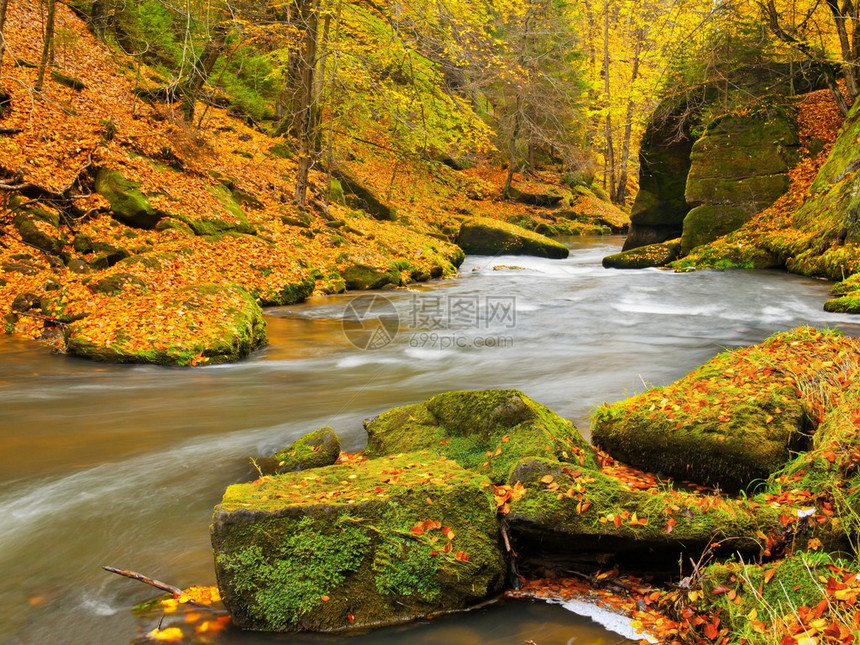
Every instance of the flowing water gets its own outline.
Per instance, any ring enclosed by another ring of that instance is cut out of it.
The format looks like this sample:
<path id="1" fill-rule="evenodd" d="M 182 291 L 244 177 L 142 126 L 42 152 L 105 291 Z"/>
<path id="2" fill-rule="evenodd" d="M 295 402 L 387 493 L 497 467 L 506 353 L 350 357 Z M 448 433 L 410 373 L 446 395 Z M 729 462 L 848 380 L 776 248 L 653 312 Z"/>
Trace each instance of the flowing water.
<path id="1" fill-rule="evenodd" d="M 250 476 L 249 456 L 267 455 L 320 425 L 333 425 L 348 450 L 363 447 L 362 420 L 396 405 L 418 401 L 445 390 L 515 387 L 574 421 L 587 435 L 588 417 L 594 406 L 676 379 L 725 348 L 758 342 L 773 332 L 804 324 L 835 327 L 856 336 L 860 327 L 852 317 L 827 314 L 820 309 L 829 289 L 827 283 L 774 272 L 707 272 L 681 274 L 652 270 L 634 272 L 601 269 L 600 258 L 619 249 L 621 238 L 571 241 L 572 256 L 564 261 L 517 257 L 468 257 L 458 279 L 372 295 L 317 298 L 301 305 L 268 310 L 270 345 L 240 364 L 190 369 L 105 365 L 50 354 L 42 345 L 0 336 L 0 643 L 130 643 L 140 625 L 129 607 L 153 595 L 148 587 L 100 571 L 101 564 L 129 568 L 183 586 L 215 582 L 207 533 L 211 512 L 227 484 Z M 340 639 L 311 637 L 295 642 L 495 644 L 617 643 L 620 639 L 557 607 L 520 601 L 426 623 Z M 284 637 L 230 632 L 220 642 L 243 643 L 284 642 Z M 358 328 L 383 313 L 375 336 Z"/>

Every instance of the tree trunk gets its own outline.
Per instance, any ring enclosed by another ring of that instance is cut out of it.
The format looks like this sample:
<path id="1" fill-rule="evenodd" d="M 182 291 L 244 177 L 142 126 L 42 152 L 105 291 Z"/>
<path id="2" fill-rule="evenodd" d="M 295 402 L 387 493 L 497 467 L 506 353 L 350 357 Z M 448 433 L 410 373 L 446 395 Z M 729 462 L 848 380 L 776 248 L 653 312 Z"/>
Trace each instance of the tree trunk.
<path id="1" fill-rule="evenodd" d="M 636 46 L 631 77 L 630 94 L 628 100 L 624 136 L 622 147 L 622 155 L 620 171 L 620 175 L 617 188 L 617 204 L 624 204 L 627 194 L 628 169 L 634 108 L 633 91 L 633 87 L 638 77 L 638 72 L 643 38 L 644 36 L 642 29 L 637 29 L 636 34 Z"/>
<path id="2" fill-rule="evenodd" d="M 611 93 L 609 71 L 610 63 L 609 40 L 609 0 L 604 0 L 604 40 L 603 63 L 605 103 L 607 112 L 605 121 L 606 157 L 606 170 L 609 196 L 612 202 L 617 203 L 617 197 L 615 178 L 615 166 L 611 112 Z"/>
<path id="3" fill-rule="evenodd" d="M 8 0 L 0 0 L 0 67 L 2 67 L 2 63 L 5 46 L 5 40 L 4 31 L 5 21 L 8 3 Z M 2 73 L 0 73 L 0 77 L 2 77 Z"/>
<path id="4" fill-rule="evenodd" d="M 288 48 L 288 59 L 284 82 L 284 87 L 278 100 L 277 113 L 282 120 L 277 130 L 277 134 L 292 137 L 298 137 L 300 128 L 299 117 L 302 110 L 302 79 L 304 38 Z M 288 15 L 288 23 L 298 30 L 306 33 L 308 20 L 307 16 L 311 0 L 291 0 Z"/>
<path id="5" fill-rule="evenodd" d="M 46 69 L 53 61 L 54 38 L 56 6 L 56 0 L 47 0 L 47 12 L 43 48 L 36 83 L 34 87 L 35 91 L 41 91 L 44 83 L 44 78 Z"/>
<path id="6" fill-rule="evenodd" d="M 301 77 L 300 93 L 301 107 L 297 120 L 298 126 L 299 157 L 295 191 L 295 200 L 299 207 L 304 208 L 306 203 L 309 173 L 315 155 L 316 145 L 316 120 L 315 112 L 318 108 L 315 87 L 315 76 L 317 52 L 318 10 L 319 0 L 312 0 L 305 17 L 304 23 L 305 29 L 300 57 Z"/>
<path id="7" fill-rule="evenodd" d="M 108 7 L 107 0 L 94 0 L 91 6 L 89 22 L 94 33 L 100 40 L 104 40 L 107 32 L 108 16 Z"/>
<path id="8" fill-rule="evenodd" d="M 514 117 L 514 122 L 509 143 L 509 156 L 508 171 L 502 194 L 502 196 L 506 198 L 510 196 L 511 185 L 516 165 L 516 146 L 521 126 L 521 120 L 520 113 L 522 106 L 522 97 L 518 95 L 516 101 L 516 111 Z"/>
<path id="9" fill-rule="evenodd" d="M 227 24 L 222 23 L 215 25 L 213 36 L 206 44 L 202 53 L 192 67 L 189 79 L 185 83 L 182 90 L 183 96 L 182 109 L 185 120 L 190 124 L 193 120 L 196 101 L 203 86 L 208 79 L 219 57 L 224 49 L 229 28 Z"/>

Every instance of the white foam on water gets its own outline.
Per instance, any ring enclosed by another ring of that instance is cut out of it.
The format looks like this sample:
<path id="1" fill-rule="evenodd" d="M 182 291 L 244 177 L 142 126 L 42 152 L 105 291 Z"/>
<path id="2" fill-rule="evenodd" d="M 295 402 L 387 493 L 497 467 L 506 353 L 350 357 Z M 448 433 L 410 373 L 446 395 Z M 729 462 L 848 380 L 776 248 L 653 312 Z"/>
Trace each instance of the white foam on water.
<path id="1" fill-rule="evenodd" d="M 634 313 L 642 313 L 664 315 L 689 316 L 710 315 L 715 314 L 720 312 L 720 307 L 715 305 L 697 306 L 680 306 L 666 305 L 655 302 L 646 302 L 638 303 L 622 302 L 611 305 L 613 308 L 621 312 Z"/>
<path id="2" fill-rule="evenodd" d="M 628 639 L 636 641 L 644 640 L 650 643 L 660 643 L 655 637 L 645 632 L 640 631 L 633 627 L 631 618 L 618 614 L 593 604 L 578 600 L 570 600 L 568 601 L 549 601 L 559 603 L 566 609 L 578 615 L 589 618 L 606 629 Z"/>
<path id="3" fill-rule="evenodd" d="M 353 368 L 371 364 L 396 364 L 400 362 L 397 358 L 379 356 L 370 351 L 363 354 L 357 354 L 349 356 L 336 362 L 336 367 L 341 368 Z"/>

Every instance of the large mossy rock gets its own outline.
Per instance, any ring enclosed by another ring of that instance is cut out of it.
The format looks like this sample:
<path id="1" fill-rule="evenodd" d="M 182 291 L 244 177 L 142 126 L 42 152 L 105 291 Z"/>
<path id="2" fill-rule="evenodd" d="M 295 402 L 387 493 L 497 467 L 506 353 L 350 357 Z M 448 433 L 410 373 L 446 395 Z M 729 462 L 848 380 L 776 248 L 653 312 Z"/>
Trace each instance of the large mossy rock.
<path id="1" fill-rule="evenodd" d="M 530 255 L 547 258 L 560 259 L 568 257 L 570 251 L 561 243 L 516 225 L 489 218 L 477 217 L 464 221 L 460 229 L 456 242 L 467 254 L 488 255 Z"/>
<path id="2" fill-rule="evenodd" d="M 123 309 L 115 311 L 95 311 L 85 318 L 69 325 L 65 330 L 66 351 L 70 354 L 100 361 L 127 363 L 151 363 L 169 365 L 190 365 L 220 363 L 241 359 L 266 342 L 265 325 L 260 307 L 250 295 L 241 288 L 208 284 L 190 286 L 166 293 L 153 293 L 130 296 L 125 300 Z"/>
<path id="3" fill-rule="evenodd" d="M 507 483 L 512 467 L 522 459 L 528 457 L 545 457 L 591 467 L 597 466 L 593 452 L 572 423 L 517 390 L 481 390 L 441 393 L 421 403 L 395 408 L 365 422 L 368 438 L 366 453 L 370 458 L 417 450 L 431 450 L 490 478 L 495 484 Z"/>
<path id="4" fill-rule="evenodd" d="M 335 167 L 331 169 L 332 175 L 339 183 L 346 203 L 351 206 L 365 211 L 375 219 L 383 221 L 396 221 L 396 208 L 382 198 L 345 168 L 341 167 Z"/>
<path id="5" fill-rule="evenodd" d="M 639 247 L 604 257 L 602 261 L 603 268 L 632 269 L 639 269 L 666 266 L 678 258 L 681 250 L 680 239 L 674 239 L 666 242 Z"/>
<path id="6" fill-rule="evenodd" d="M 307 470 L 332 465 L 336 462 L 340 455 L 341 447 L 339 438 L 331 427 L 325 426 L 303 436 L 287 447 L 278 451 L 270 458 L 257 461 L 264 474 L 281 474 L 289 472 Z"/>
<path id="7" fill-rule="evenodd" d="M 512 493 L 509 512 L 505 517 L 520 556 L 519 569 L 542 576 L 560 576 L 565 570 L 590 571 L 618 565 L 627 571 L 656 575 L 676 573 L 679 552 L 698 553 L 726 538 L 730 539 L 729 552 L 758 553 L 760 532 L 768 533 L 781 527 L 778 517 L 784 510 L 753 507 L 732 498 L 673 490 L 670 486 L 642 486 L 601 470 L 564 464 L 549 459 L 529 458 L 518 463 L 511 475 Z"/>
<path id="8" fill-rule="evenodd" d="M 681 244 L 683 253 L 689 252 L 693 247 L 708 243 L 738 228 L 755 214 L 769 206 L 788 190 L 790 181 L 787 173 L 799 160 L 799 141 L 795 119 L 778 114 L 768 115 L 725 115 L 709 123 L 705 132 L 692 147 L 685 191 L 685 198 L 690 210 L 684 218 Z"/>
<path id="9" fill-rule="evenodd" d="M 154 227 L 165 214 L 153 208 L 146 196 L 138 188 L 139 183 L 128 180 L 118 171 L 102 167 L 97 172 L 95 178 L 95 191 L 103 196 L 110 204 L 112 213 L 114 217 L 124 223 L 137 228 L 150 229 Z"/>
<path id="10" fill-rule="evenodd" d="M 827 383 L 837 385 L 846 378 L 845 361 L 856 362 L 860 353 L 860 344 L 856 339 L 843 337 L 837 332 L 800 328 L 773 336 L 761 344 L 721 354 L 679 381 L 666 387 L 656 388 L 621 402 L 599 408 L 594 415 L 593 441 L 614 457 L 632 465 L 677 478 L 734 491 L 742 489 L 757 479 L 765 479 L 788 462 L 793 451 L 805 447 L 810 433 L 819 422 L 826 403 Z"/>
<path id="11" fill-rule="evenodd" d="M 499 542 L 493 489 L 485 477 L 466 471 L 453 462 L 426 454 L 414 453 L 284 475 L 229 487 L 214 513 L 211 531 L 219 589 L 235 624 L 241 628 L 268 631 L 326 631 L 396 623 L 443 612 L 465 609 L 499 592 L 504 582 L 506 566 Z"/>

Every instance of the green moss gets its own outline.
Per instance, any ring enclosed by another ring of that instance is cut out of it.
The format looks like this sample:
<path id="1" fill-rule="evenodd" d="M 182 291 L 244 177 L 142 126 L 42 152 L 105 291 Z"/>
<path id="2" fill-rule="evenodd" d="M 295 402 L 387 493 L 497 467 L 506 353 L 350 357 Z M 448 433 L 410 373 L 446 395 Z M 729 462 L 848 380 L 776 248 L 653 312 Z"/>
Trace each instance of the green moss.
<path id="1" fill-rule="evenodd" d="M 249 294 L 240 288 L 215 285 L 193 285 L 176 291 L 172 297 L 165 299 L 163 294 L 140 294 L 127 297 L 128 305 L 137 313 L 113 333 L 105 333 L 105 323 L 102 312 L 92 312 L 88 317 L 67 326 L 64 331 L 66 352 L 95 360 L 126 363 L 148 363 L 185 366 L 201 363 L 217 363 L 239 360 L 266 342 L 265 325 L 260 307 Z M 189 310 L 201 310 L 201 317 L 184 315 Z M 170 329 L 162 329 L 169 319 Z M 152 320 L 148 319 L 146 312 L 152 312 Z"/>
<path id="2" fill-rule="evenodd" d="M 487 475 L 497 484 L 506 482 L 513 466 L 521 459 L 531 456 L 547 456 L 574 463 L 596 465 L 594 455 L 573 424 L 516 390 L 484 390 L 479 391 L 451 392 L 440 394 L 422 403 L 392 409 L 365 423 L 368 439 L 366 454 L 373 457 L 420 449 L 432 450 L 455 461 L 464 467 Z"/>

